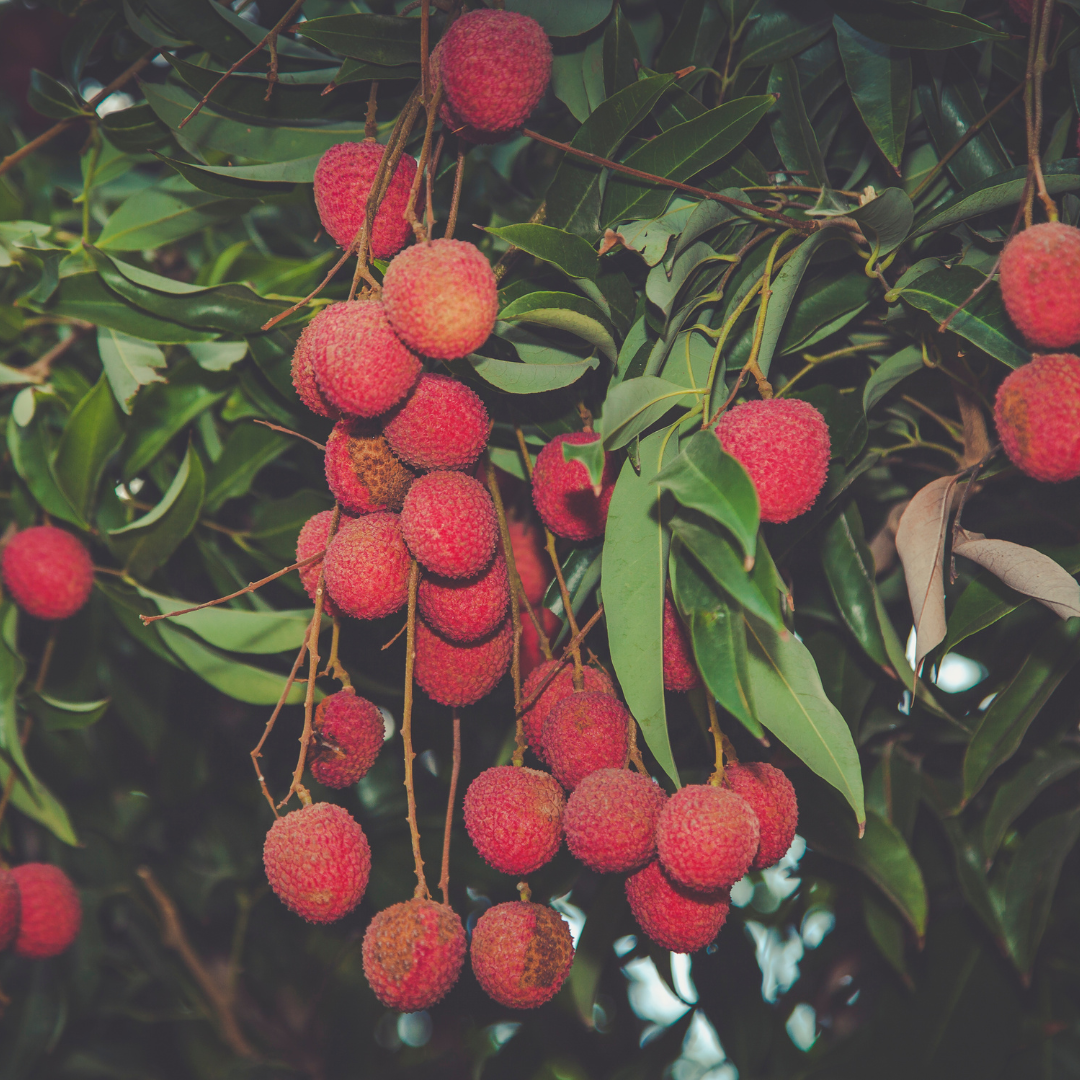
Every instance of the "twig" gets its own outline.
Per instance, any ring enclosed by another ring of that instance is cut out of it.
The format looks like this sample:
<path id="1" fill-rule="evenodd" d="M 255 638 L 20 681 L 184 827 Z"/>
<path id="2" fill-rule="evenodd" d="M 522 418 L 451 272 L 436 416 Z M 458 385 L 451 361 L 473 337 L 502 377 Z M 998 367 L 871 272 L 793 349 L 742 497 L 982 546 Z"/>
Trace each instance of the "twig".
<path id="1" fill-rule="evenodd" d="M 702 679 L 702 684 L 705 688 L 706 702 L 710 720 L 710 730 L 713 737 L 715 748 L 715 763 L 714 770 L 707 781 L 711 785 L 718 786 L 722 783 L 724 774 L 723 736 L 720 729 L 716 705 L 712 694 Z"/>
<path id="2" fill-rule="evenodd" d="M 414 891 L 414 898 L 429 899 L 430 895 L 423 871 L 423 861 L 420 849 L 420 837 L 417 823 L 415 793 L 413 778 L 413 763 L 416 755 L 413 749 L 412 736 L 413 681 L 415 664 L 417 591 L 419 578 L 419 567 L 417 561 L 412 559 L 408 582 L 408 613 L 406 662 L 402 724 L 402 736 L 404 749 L 405 785 L 407 793 L 407 817 L 411 838 L 417 884 Z"/>
<path id="3" fill-rule="evenodd" d="M 406 204 L 404 213 L 412 228 L 417 242 L 423 242 L 430 239 L 429 231 L 416 216 L 416 204 L 421 181 L 427 173 L 431 157 L 431 150 L 434 127 L 442 97 L 442 88 L 440 83 L 435 88 L 430 100 L 425 100 L 424 106 L 426 117 L 425 132 L 417 168 Z M 429 177 L 427 187 L 430 196 L 431 182 Z"/>
<path id="4" fill-rule="evenodd" d="M 340 662 L 339 651 L 341 623 L 341 616 L 335 612 L 332 617 L 332 633 L 330 654 L 323 675 L 333 677 L 345 689 L 352 689 L 352 684 L 350 676 Z"/>
<path id="5" fill-rule="evenodd" d="M 444 235 L 446 239 L 452 238 L 456 227 L 462 189 L 465 153 L 463 142 L 459 139 L 457 159 L 451 205 Z"/>
<path id="6" fill-rule="evenodd" d="M 427 164 L 427 174 L 425 186 L 427 235 L 431 238 L 434 234 L 434 228 L 436 221 L 433 203 L 433 190 L 442 153 L 444 148 L 446 136 L 445 132 L 441 132 L 433 152 Z"/>
<path id="7" fill-rule="evenodd" d="M 1029 157 L 1029 169 L 1033 171 L 1035 184 L 1049 221 L 1054 222 L 1058 220 L 1057 207 L 1047 190 L 1041 162 L 1041 136 L 1043 121 L 1043 78 L 1048 69 L 1047 52 L 1053 20 L 1052 15 L 1055 0 L 1044 0 L 1041 10 L 1041 19 L 1039 26 L 1038 42 L 1033 71 L 1034 76 L 1033 127 L 1030 137 L 1034 155 Z"/>
<path id="8" fill-rule="evenodd" d="M 643 760 L 637 739 L 637 722 L 631 717 L 629 736 L 629 759 L 640 774 L 648 776 L 648 771 Z"/>
<path id="9" fill-rule="evenodd" d="M 533 705 L 550 683 L 558 674 L 564 664 L 568 662 L 572 648 L 579 647 L 593 627 L 597 624 L 605 612 L 602 603 L 575 637 L 570 640 L 563 650 L 558 667 L 552 668 L 521 704 L 521 711 L 526 711 Z"/>
<path id="10" fill-rule="evenodd" d="M 1000 263 L 1001 256 L 999 255 L 983 281 L 937 326 L 938 333 L 945 333 L 953 319 L 983 292 L 991 283 Z"/>
<path id="11" fill-rule="evenodd" d="M 365 117 L 365 139 L 375 139 L 378 131 L 377 122 L 377 97 L 379 84 L 379 80 L 373 80 L 370 88 Z"/>
<path id="12" fill-rule="evenodd" d="M 268 802 L 275 817 L 279 817 L 277 806 L 269 791 L 259 763 L 262 748 L 270 734 L 285 703 L 307 651 L 307 633 L 298 652 L 282 693 L 266 725 L 259 741 L 250 753 L 251 758 L 262 793 Z"/>
<path id="13" fill-rule="evenodd" d="M 556 550 L 554 535 L 545 526 L 546 549 L 553 566 L 565 613 L 572 635 L 572 640 L 576 640 L 579 632 L 572 606 L 571 600 Z M 584 679 L 579 645 L 575 645 L 572 650 L 574 665 L 574 689 L 579 690 L 584 688 Z"/>
<path id="14" fill-rule="evenodd" d="M 307 442 L 319 450 L 325 452 L 325 444 L 319 442 L 289 428 L 256 418 L 254 422 L 271 429 L 303 440 Z"/>
<path id="15" fill-rule="evenodd" d="M 54 654 L 58 632 L 58 624 L 54 621 L 50 626 L 49 634 L 43 652 L 34 684 L 34 691 L 40 694 L 43 689 Z"/>
<path id="16" fill-rule="evenodd" d="M 31 364 L 24 368 L 20 369 L 22 375 L 37 383 L 42 383 L 48 379 L 53 363 L 93 328 L 92 324 L 80 322 L 74 326 L 70 335 L 57 343 Z"/>
<path id="17" fill-rule="evenodd" d="M 442 893 L 443 905 L 449 905 L 449 896 L 448 898 L 450 850 L 453 813 L 461 762 L 461 740 L 460 717 L 456 708 L 453 711 L 453 756 L 447 808 L 444 829 L 441 872 L 439 886 Z"/>
<path id="18" fill-rule="evenodd" d="M 511 667 L 514 690 L 515 709 L 519 706 L 521 699 L 521 666 L 520 662 L 521 624 L 518 596 L 525 594 L 517 568 L 503 503 L 494 466 L 489 457 L 486 466 L 487 483 L 496 512 L 504 558 L 508 568 L 511 587 L 511 617 L 513 640 L 512 663 Z M 515 764 L 521 764 L 516 759 L 524 754 L 525 744 L 523 728 L 519 720 L 515 753 Z"/>

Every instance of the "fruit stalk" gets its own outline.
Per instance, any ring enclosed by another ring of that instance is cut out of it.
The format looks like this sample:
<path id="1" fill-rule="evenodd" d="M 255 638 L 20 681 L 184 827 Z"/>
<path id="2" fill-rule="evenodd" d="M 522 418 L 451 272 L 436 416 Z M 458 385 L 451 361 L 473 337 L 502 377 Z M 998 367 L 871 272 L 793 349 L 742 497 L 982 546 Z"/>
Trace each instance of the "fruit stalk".
<path id="1" fill-rule="evenodd" d="M 251 758 L 262 793 L 268 802 L 276 818 L 280 816 L 275 802 L 269 791 L 259 763 L 262 748 L 270 734 L 285 703 L 307 651 L 307 634 L 301 645 L 283 690 L 259 741 L 250 753 Z"/>
<path id="2" fill-rule="evenodd" d="M 460 203 L 463 178 L 465 151 L 464 144 L 459 140 L 457 159 L 452 197 L 444 238 L 452 238 L 455 230 Z"/>
<path id="3" fill-rule="evenodd" d="M 706 685 L 705 694 L 710 723 L 710 731 L 713 737 L 715 749 L 715 763 L 714 770 L 709 778 L 708 783 L 715 786 L 722 784 L 724 775 L 724 737 L 720 729 L 716 704 L 712 694 Z"/>
<path id="4" fill-rule="evenodd" d="M 453 711 L 453 751 L 452 766 L 444 831 L 441 870 L 439 885 L 444 905 L 449 905 L 449 863 L 453 812 L 461 762 L 461 740 L 460 717 L 456 707 Z"/>
<path id="5" fill-rule="evenodd" d="M 405 785 L 407 793 L 407 818 L 410 831 L 417 884 L 413 894 L 415 899 L 431 899 L 423 871 L 423 861 L 420 850 L 420 838 L 417 822 L 413 770 L 415 755 L 412 742 L 412 717 L 414 669 L 415 665 L 417 593 L 419 580 L 419 564 L 413 558 L 410 563 L 408 590 L 408 615 L 402 734 L 404 749 Z"/>

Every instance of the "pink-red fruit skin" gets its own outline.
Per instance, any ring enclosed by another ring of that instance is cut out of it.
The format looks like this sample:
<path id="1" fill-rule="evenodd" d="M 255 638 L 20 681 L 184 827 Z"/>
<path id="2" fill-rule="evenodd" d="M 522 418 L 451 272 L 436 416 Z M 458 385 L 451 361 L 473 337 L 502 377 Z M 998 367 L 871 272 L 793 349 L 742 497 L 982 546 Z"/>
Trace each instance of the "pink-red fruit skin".
<path id="1" fill-rule="evenodd" d="M 316 708 L 314 720 L 316 739 L 309 758 L 312 776 L 325 786 L 336 789 L 349 787 L 367 774 L 383 746 L 385 729 L 382 713 L 374 704 L 350 691 L 342 691 L 325 697 Z"/>
<path id="2" fill-rule="evenodd" d="M 327 441 L 324 460 L 326 477 L 330 490 L 345 512 L 354 515 L 365 514 L 385 510 L 400 511 L 407 491 L 415 479 L 415 474 L 395 457 L 383 436 L 372 431 L 367 421 L 350 417 L 341 420 L 334 427 Z"/>
<path id="3" fill-rule="evenodd" d="M 473 971 L 482 988 L 494 1001 L 511 1008 L 526 1009 L 541 1006 L 558 992 L 570 971 L 574 958 L 573 942 L 568 925 L 556 911 L 543 905 L 518 900 L 493 906 L 481 915 L 473 930 L 470 953 Z"/>
<path id="4" fill-rule="evenodd" d="M 334 511 L 328 510 L 312 516 L 301 529 L 297 539 L 296 558 L 297 562 L 302 562 L 326 549 Z M 308 596 L 314 601 L 319 578 L 325 559 L 321 559 L 299 570 L 300 580 Z M 341 614 L 324 587 L 324 612 L 328 615 Z"/>
<path id="5" fill-rule="evenodd" d="M 506 619 L 497 630 L 476 642 L 466 645 L 459 645 L 447 640 L 430 629 L 421 618 L 416 622 L 416 640 L 415 677 L 417 682 L 433 700 L 450 707 L 458 707 L 473 704 L 492 691 L 509 667 L 512 650 L 512 632 L 510 620 Z"/>
<path id="6" fill-rule="evenodd" d="M 303 403 L 315 414 L 336 420 L 340 415 L 339 410 L 327 399 L 318 386 L 314 369 L 314 358 L 322 347 L 322 332 L 326 324 L 313 318 L 304 328 L 299 337 L 295 347 L 291 363 L 291 375 L 294 388 Z"/>
<path id="7" fill-rule="evenodd" d="M 409 247 L 391 262 L 384 277 L 382 301 L 394 330 L 411 349 L 434 358 L 448 360 L 467 356 L 483 344 L 491 333 L 498 310 L 497 283 L 487 258 L 473 245 L 463 241 L 441 239 Z"/>
<path id="8" fill-rule="evenodd" d="M 3 584 L 16 603 L 30 615 L 45 620 L 66 619 L 80 610 L 88 600 L 93 584 L 93 567 L 89 553 L 82 543 L 68 532 L 51 525 L 41 525 L 20 531 L 10 539 L 0 555 Z"/>
<path id="9" fill-rule="evenodd" d="M 263 854 L 265 873 L 275 894 L 292 911 L 311 923 L 329 923 L 342 918 L 358 905 L 367 887 L 371 865 L 370 846 L 360 826 L 342 806 L 321 802 L 302 807 L 276 819 L 266 837 Z"/>
<path id="10" fill-rule="evenodd" d="M 999 436 L 1010 460 L 1025 473 L 1039 481 L 1060 482 L 1080 476 L 1080 357 L 1069 354 L 1039 356 L 1010 373 L 999 387 L 995 405 L 995 420 Z"/>
<path id="11" fill-rule="evenodd" d="M 687 632 L 670 598 L 665 597 L 663 619 L 663 668 L 665 689 L 678 692 L 688 691 L 700 685 L 701 681 Z"/>
<path id="12" fill-rule="evenodd" d="M 314 178 L 314 197 L 322 225 L 340 247 L 348 248 L 357 236 L 364 221 L 367 198 L 386 148 L 373 140 L 361 142 L 337 144 L 325 152 L 316 168 Z M 371 255 L 381 259 L 390 258 L 403 248 L 411 232 L 405 213 L 410 189 L 417 170 L 416 160 L 404 154 L 397 164 L 385 195 L 375 215 L 374 227 L 371 231 Z"/>
<path id="13" fill-rule="evenodd" d="M 658 820 L 656 833 L 658 856 L 664 868 L 672 878 L 688 888 L 706 892 L 728 888 L 744 876 L 752 864 L 759 847 L 760 831 L 758 820 L 749 804 L 736 792 L 717 786 L 706 784 L 685 786 L 669 799 Z"/>
<path id="14" fill-rule="evenodd" d="M 782 859 L 790 847 L 795 835 L 798 819 L 797 801 L 793 785 L 782 771 L 767 763 L 754 762 L 727 766 L 724 775 L 724 783 L 747 802 L 759 823 L 759 846 L 752 865 L 759 870 L 771 867 Z"/>
<path id="15" fill-rule="evenodd" d="M 486 569 L 475 578 L 455 579 L 426 575 L 420 580 L 418 591 L 418 608 L 428 625 L 437 632 L 454 643 L 465 644 L 475 641 L 491 633 L 501 625 L 508 612 L 510 597 L 509 578 L 505 559 L 498 553 Z"/>
<path id="16" fill-rule="evenodd" d="M 677 953 L 692 953 L 709 946 L 725 923 L 730 907 L 730 893 L 726 889 L 709 892 L 696 892 L 679 885 L 666 874 L 658 861 L 653 861 L 626 880 L 625 891 L 633 914 L 639 926 L 650 939 L 661 947 Z"/>
<path id="17" fill-rule="evenodd" d="M 539 664 L 528 676 L 522 690 L 523 700 L 528 701 L 539 686 L 544 685 L 535 701 L 523 714 L 523 721 L 527 743 L 539 759 L 546 763 L 548 759 L 543 743 L 543 723 L 555 706 L 574 692 L 572 666 L 556 660 L 548 660 Z M 585 665 L 583 669 L 584 690 L 602 693 L 615 697 L 615 689 L 609 676 L 601 669 Z M 558 669 L 558 674 L 546 681 L 553 669 Z"/>
<path id="18" fill-rule="evenodd" d="M 409 557 L 402 539 L 398 516 L 390 513 L 377 513 L 354 519 L 343 519 L 327 550 L 323 563 L 326 587 L 338 608 L 344 613 L 358 619 L 376 619 L 392 614 L 404 605 L 408 596 Z"/>
<path id="19" fill-rule="evenodd" d="M 655 856 L 655 827 L 667 798 L 664 791 L 648 777 L 627 769 L 609 768 L 595 771 L 584 778 L 574 790 L 568 801 L 563 823 L 569 849 L 578 860 L 599 873 L 622 872 L 638 868 Z"/>
<path id="20" fill-rule="evenodd" d="M 538 453 L 532 479 L 534 503 L 544 523 L 550 531 L 563 538 L 581 541 L 596 538 L 604 533 L 609 506 L 618 474 L 613 454 L 606 452 L 599 496 L 594 492 L 587 467 L 579 460 L 564 461 L 562 444 L 581 445 L 594 442 L 601 437 L 593 432 L 577 432 L 557 436 Z"/>
<path id="21" fill-rule="evenodd" d="M 1005 307 L 1012 321 L 1031 344 L 1047 349 L 1063 349 L 1080 340 L 1080 229 L 1060 222 L 1037 224 L 1017 234 L 1006 244 L 1001 257 L 999 282 Z"/>
<path id="22" fill-rule="evenodd" d="M 426 470 L 447 469 L 465 469 L 475 464 L 488 442 L 490 420 L 482 401 L 471 389 L 450 377 L 436 374 L 424 374 L 412 392 L 383 425 L 383 433 L 392 450 L 401 460 L 414 467 Z"/>
<path id="23" fill-rule="evenodd" d="M 477 480 L 459 472 L 439 471 L 426 474 L 414 482 L 405 498 L 401 515 L 402 534 L 412 555 L 430 572 L 449 578 L 469 578 L 479 573 L 490 563 L 498 537 L 498 524 L 491 497 Z"/>
<path id="24" fill-rule="evenodd" d="M 20 916 L 20 896 L 17 881 L 10 869 L 0 867 L 0 950 L 6 949 L 12 942 L 17 934 Z"/>
<path id="25" fill-rule="evenodd" d="M 19 925 L 13 948 L 16 955 L 34 959 L 44 959 L 58 955 L 71 946 L 78 934 L 81 923 L 82 909 L 78 893 L 68 876 L 57 866 L 40 863 L 27 863 L 14 868 L 12 872 L 19 890 L 20 906 Z"/>
<path id="26" fill-rule="evenodd" d="M 391 906 L 376 914 L 365 932 L 362 948 L 364 972 L 377 998 L 386 1007 L 406 1012 L 414 1012 L 429 1008 L 442 999 L 456 983 L 463 965 L 466 949 L 466 935 L 459 916 L 448 906 L 430 900 L 417 898 Z"/>
<path id="27" fill-rule="evenodd" d="M 537 770 L 509 765 L 486 769 L 469 785 L 464 802 L 464 817 L 466 828 L 479 854 L 495 869 L 505 874 L 528 875 L 545 865 L 554 857 L 561 843 L 563 814 L 566 803 L 563 791 L 551 775 Z"/>
<path id="28" fill-rule="evenodd" d="M 716 430 L 722 448 L 742 464 L 753 483 L 759 499 L 761 521 L 773 523 L 787 522 L 810 509 L 825 482 L 830 454 L 830 443 L 828 427 L 821 413 L 807 402 L 791 398 L 774 398 L 770 400 L 748 401 L 723 413 Z"/>
<path id="29" fill-rule="evenodd" d="M 572 790 L 588 775 L 598 769 L 624 767 L 628 754 L 630 725 L 634 721 L 625 706 L 615 698 L 603 692 L 583 691 L 572 693 L 554 706 L 543 722 L 542 741 L 554 776 L 567 790 Z"/>

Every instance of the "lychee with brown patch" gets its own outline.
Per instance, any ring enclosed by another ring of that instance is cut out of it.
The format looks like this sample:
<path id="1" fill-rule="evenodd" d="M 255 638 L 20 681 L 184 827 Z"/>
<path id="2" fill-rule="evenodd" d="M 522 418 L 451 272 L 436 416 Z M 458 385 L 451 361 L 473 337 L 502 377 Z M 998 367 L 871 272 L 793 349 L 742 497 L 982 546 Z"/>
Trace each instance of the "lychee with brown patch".
<path id="1" fill-rule="evenodd" d="M 548 759 L 543 742 L 543 723 L 557 704 L 574 693 L 572 664 L 553 659 L 541 663 L 529 674 L 522 688 L 522 700 L 528 702 L 539 688 L 543 687 L 533 703 L 523 714 L 523 724 L 528 745 L 540 760 L 546 763 Z M 583 690 L 615 696 L 615 688 L 607 672 L 600 668 L 587 665 L 583 667 Z"/>
<path id="2" fill-rule="evenodd" d="M 628 756 L 630 728 L 633 720 L 628 709 L 617 699 L 603 692 L 586 690 L 572 693 L 554 706 L 543 722 L 542 740 L 554 777 L 568 790 L 572 790 L 589 774 L 599 769 L 624 767 Z"/>
<path id="3" fill-rule="evenodd" d="M 537 457 L 532 478 L 534 504 L 547 528 L 557 536 L 578 541 L 594 539 L 604 534 L 608 510 L 618 475 L 618 468 L 613 454 L 606 452 L 599 494 L 595 491 L 586 466 L 581 460 L 564 460 L 563 445 L 584 445 L 598 440 L 600 435 L 585 431 L 558 435 L 541 450 Z"/>
<path id="4" fill-rule="evenodd" d="M 491 692 L 502 678 L 510 664 L 513 637 L 510 620 L 506 619 L 500 627 L 487 636 L 467 645 L 461 645 L 450 641 L 430 629 L 421 618 L 416 622 L 415 663 L 414 674 L 417 682 L 433 700 L 450 707 L 458 707 L 473 704 Z"/>
<path id="5" fill-rule="evenodd" d="M 376 513 L 353 519 L 343 520 L 329 546 L 324 561 L 324 572 L 327 589 L 340 611 L 357 619 L 378 619 L 394 613 L 404 605 L 408 597 L 409 556 L 403 541 L 398 516 L 390 513 Z"/>
<path id="6" fill-rule="evenodd" d="M 400 511 L 407 493 L 417 475 L 392 453 L 384 437 L 367 421 L 351 417 L 340 420 L 330 434 L 325 451 L 325 472 L 329 488 L 337 501 L 347 513 L 357 515 L 386 510 Z"/>
<path id="7" fill-rule="evenodd" d="M 382 747 L 385 734 L 385 725 L 382 714 L 374 704 L 351 690 L 344 690 L 327 696 L 316 706 L 313 723 L 315 737 L 309 757 L 312 776 L 320 783 L 330 788 L 341 789 L 351 786 L 368 773 Z"/>
<path id="8" fill-rule="evenodd" d="M 654 860 L 626 879 L 625 890 L 632 913 L 642 931 L 660 947 L 676 953 L 692 953 L 708 946 L 716 937 L 725 922 L 730 909 L 730 892 L 726 889 L 705 892 L 691 890 L 677 883 L 664 871 L 659 862 Z"/>
<path id="9" fill-rule="evenodd" d="M 71 533 L 50 524 L 26 528 L 12 536 L 0 554 L 0 574 L 5 588 L 21 609 L 31 616 L 50 621 L 69 618 L 80 610 L 88 601 L 93 585 L 93 565 L 87 548 Z"/>
<path id="10" fill-rule="evenodd" d="M 15 867 L 12 871 L 19 893 L 19 919 L 13 949 L 16 955 L 34 959 L 44 959 L 61 954 L 70 947 L 78 935 L 82 918 L 82 907 L 79 895 L 67 874 L 58 866 L 42 863 L 28 863 Z"/>
<path id="11" fill-rule="evenodd" d="M 1076 301 L 1080 290 L 1080 229 L 1060 222 L 1047 222 L 1027 228 L 1007 242 L 1002 253 L 999 270 L 999 280 L 1002 296 L 1008 315 L 1030 344 L 1048 349 L 1065 349 L 1080 340 L 1080 304 Z"/>
<path id="12" fill-rule="evenodd" d="M 752 864 L 757 869 L 772 867 L 784 857 L 794 839 L 798 821 L 798 811 L 795 791 L 791 782 L 781 770 L 763 761 L 729 765 L 724 771 L 724 784 L 744 799 L 752 810 L 759 823 L 759 846 Z"/>
<path id="13" fill-rule="evenodd" d="M 432 629 L 454 643 L 467 644 L 490 634 L 503 623 L 508 613 L 510 600 L 509 576 L 504 558 L 497 552 L 487 568 L 474 578 L 447 578 L 425 574 L 419 584 L 417 600 L 419 611 Z"/>
<path id="14" fill-rule="evenodd" d="M 423 475 L 412 484 L 404 500 L 401 515 L 402 534 L 411 553 L 427 571 L 449 578 L 470 578 L 485 570 L 492 557 L 500 534 L 491 496 L 477 480 L 460 472 L 438 471 Z"/>
<path id="15" fill-rule="evenodd" d="M 683 692 L 691 690 L 701 685 L 701 680 L 688 634 L 671 599 L 665 596 L 663 618 L 663 674 L 665 690 Z"/>
<path id="16" fill-rule="evenodd" d="M 407 397 L 384 422 L 383 433 L 393 452 L 408 465 L 424 470 L 467 469 L 476 463 L 487 444 L 491 425 L 487 411 L 478 395 L 463 383 L 444 375 L 424 374 Z"/>

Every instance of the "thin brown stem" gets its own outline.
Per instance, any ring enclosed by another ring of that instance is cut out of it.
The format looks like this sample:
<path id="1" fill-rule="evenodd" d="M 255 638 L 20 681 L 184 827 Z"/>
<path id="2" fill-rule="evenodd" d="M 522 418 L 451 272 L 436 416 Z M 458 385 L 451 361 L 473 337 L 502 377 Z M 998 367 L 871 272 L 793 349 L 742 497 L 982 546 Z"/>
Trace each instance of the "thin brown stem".
<path id="1" fill-rule="evenodd" d="M 511 586 L 511 618 L 513 638 L 512 673 L 515 709 L 521 704 L 521 665 L 520 661 L 521 623 L 518 598 L 524 591 L 517 568 L 504 507 L 494 466 L 488 458 L 486 465 L 487 485 L 496 511 L 503 554 L 509 574 Z M 519 721 L 515 758 L 523 754 L 525 746 L 523 729 Z"/>
<path id="2" fill-rule="evenodd" d="M 714 770 L 707 781 L 711 785 L 718 786 L 722 783 L 724 774 L 723 735 L 720 729 L 716 704 L 710 691 L 705 687 L 705 696 L 710 722 L 710 731 L 713 737 L 715 749 L 715 763 Z"/>
<path id="3" fill-rule="evenodd" d="M 45 644 L 34 684 L 34 692 L 40 694 L 43 689 L 55 651 L 58 632 L 58 624 L 54 621 L 50 626 L 49 634 Z"/>
<path id="4" fill-rule="evenodd" d="M 1034 77 L 1032 116 L 1033 124 L 1029 139 L 1029 168 L 1032 172 L 1035 186 L 1048 220 L 1055 223 L 1058 219 L 1057 207 L 1047 190 L 1041 162 L 1041 137 L 1043 122 L 1043 80 L 1048 68 L 1047 54 L 1053 19 L 1054 0 L 1044 0 L 1041 9 L 1038 38 L 1033 71 Z"/>
<path id="5" fill-rule="evenodd" d="M 36 383 L 46 382 L 50 374 L 53 363 L 94 328 L 90 323 L 81 323 L 74 326 L 70 335 L 53 346 L 31 364 L 19 370 L 22 376 Z"/>
<path id="6" fill-rule="evenodd" d="M 275 724 L 296 679 L 307 650 L 307 634 L 298 652 L 283 690 L 258 742 L 250 753 L 251 758 L 262 793 L 269 804 L 275 818 L 280 816 L 275 802 L 269 791 L 260 765 L 261 751 Z"/>
<path id="7" fill-rule="evenodd" d="M 431 158 L 433 131 L 442 97 L 442 89 L 441 84 L 435 88 L 431 101 L 425 101 L 426 122 L 424 138 L 418 165 L 406 205 L 405 215 L 413 230 L 417 242 L 423 242 L 430 239 L 429 231 L 416 216 L 416 204 L 421 180 L 428 175 L 428 168 Z M 431 188 L 431 180 L 428 176 L 428 195 Z"/>
<path id="8" fill-rule="evenodd" d="M 433 202 L 433 191 L 439 164 L 445 143 L 445 132 L 441 132 L 427 167 L 426 193 L 427 231 L 429 237 L 434 236 L 435 216 Z"/>
<path id="9" fill-rule="evenodd" d="M 464 143 L 459 139 L 458 146 L 457 161 L 455 173 L 451 205 L 445 232 L 443 237 L 449 239 L 453 237 L 456 226 L 460 203 L 462 189 L 465 153 Z"/>
<path id="10" fill-rule="evenodd" d="M 422 94 L 426 103 L 430 98 L 429 40 L 430 0 L 421 0 L 420 9 L 421 33 L 420 49 L 421 53 L 421 80 Z"/>
<path id="11" fill-rule="evenodd" d="M 629 759 L 639 773 L 643 775 L 648 775 L 647 769 L 644 763 L 638 743 L 637 736 L 637 722 L 631 718 L 630 724 L 629 739 Z"/>
<path id="12" fill-rule="evenodd" d="M 319 442 L 289 428 L 260 419 L 255 419 L 254 422 L 273 430 L 304 440 L 320 451 L 325 452 L 325 444 Z"/>
<path id="13" fill-rule="evenodd" d="M 570 640 L 563 650 L 559 666 L 552 668 L 522 703 L 521 707 L 522 711 L 527 711 L 536 701 L 568 660 L 573 649 L 579 648 L 591 630 L 599 621 L 605 612 L 602 603 L 574 638 Z"/>
<path id="14" fill-rule="evenodd" d="M 423 871 L 424 865 L 420 849 L 420 837 L 417 820 L 413 770 L 415 755 L 412 740 L 412 716 L 416 637 L 416 616 L 419 567 L 416 561 L 412 559 L 408 582 L 408 613 L 406 662 L 402 724 L 402 735 L 404 751 L 405 784 L 407 795 L 407 819 L 409 825 L 417 884 L 414 891 L 414 898 L 429 899 L 430 895 Z"/>
<path id="15" fill-rule="evenodd" d="M 553 566 L 565 613 L 572 635 L 572 640 L 576 639 L 579 632 L 569 593 L 558 557 L 555 544 L 555 539 L 551 531 L 545 528 L 546 549 Z M 584 678 L 579 645 L 575 645 L 572 651 L 574 666 L 574 673 L 573 680 L 575 690 L 582 690 L 584 686 Z"/>
<path id="16" fill-rule="evenodd" d="M 442 896 L 444 905 L 448 905 L 450 850 L 453 814 L 461 762 L 461 735 L 460 718 L 456 707 L 453 712 L 453 756 L 447 808 L 444 830 L 441 871 L 439 886 Z"/>
<path id="17" fill-rule="evenodd" d="M 341 617 L 336 612 L 332 617 L 332 633 L 330 654 L 323 675 L 333 677 L 345 689 L 352 689 L 351 677 L 340 662 L 339 651 L 341 623 Z"/>
<path id="18" fill-rule="evenodd" d="M 377 118 L 377 100 L 379 81 L 373 80 L 370 88 L 365 117 L 365 138 L 375 140 L 378 131 Z"/>

